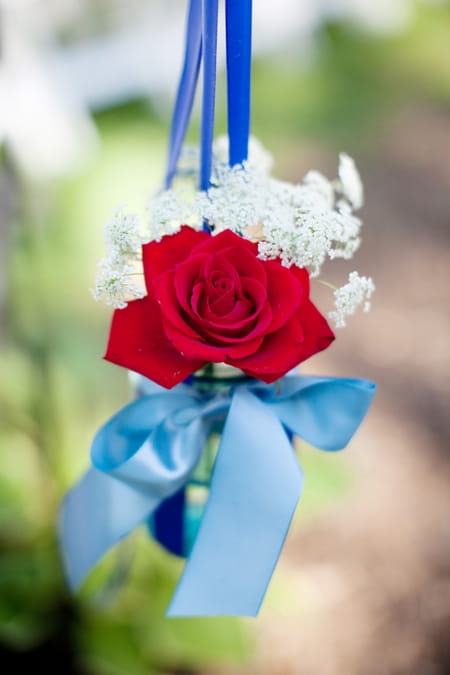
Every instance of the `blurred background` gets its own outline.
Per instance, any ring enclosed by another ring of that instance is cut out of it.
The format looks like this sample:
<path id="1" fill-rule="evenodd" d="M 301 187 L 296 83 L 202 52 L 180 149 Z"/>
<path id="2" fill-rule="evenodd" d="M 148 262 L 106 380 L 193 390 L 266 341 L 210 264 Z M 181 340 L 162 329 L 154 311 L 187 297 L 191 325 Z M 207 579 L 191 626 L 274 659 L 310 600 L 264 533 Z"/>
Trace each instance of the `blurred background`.
<path id="1" fill-rule="evenodd" d="M 365 184 L 363 244 L 353 264 L 363 274 L 373 275 L 377 288 L 371 313 L 353 317 L 332 348 L 306 363 L 305 372 L 369 378 L 380 385 L 374 406 L 346 452 L 330 455 L 299 444 L 299 454 L 306 476 L 306 489 L 259 618 L 164 619 L 164 612 L 182 565 L 139 531 L 108 555 L 75 598 L 65 590 L 55 535 L 56 514 L 62 495 L 87 466 L 89 446 L 95 429 L 131 397 L 126 372 L 101 360 L 109 324 L 110 310 L 94 302 L 89 292 L 102 251 L 102 226 L 120 202 L 143 214 L 163 175 L 170 112 L 182 56 L 186 0 L 0 0 L 1 30 L 0 95 L 0 560 L 0 657 L 3 673 L 57 672 L 69 675 L 231 674 L 286 675 L 445 675 L 450 672 L 449 340 L 450 116 L 450 3 L 442 1 L 380 0 L 255 0 L 252 132 L 275 154 L 277 176 L 297 181 L 312 167 L 334 178 L 340 150 L 354 156 Z M 223 71 L 218 86 L 217 133 L 226 131 Z M 352 267 L 334 263 L 326 277 L 342 283 Z M 317 294 L 323 312 L 331 307 L 331 297 Z M 188 135 L 195 141 L 198 127 L 195 118 Z"/>

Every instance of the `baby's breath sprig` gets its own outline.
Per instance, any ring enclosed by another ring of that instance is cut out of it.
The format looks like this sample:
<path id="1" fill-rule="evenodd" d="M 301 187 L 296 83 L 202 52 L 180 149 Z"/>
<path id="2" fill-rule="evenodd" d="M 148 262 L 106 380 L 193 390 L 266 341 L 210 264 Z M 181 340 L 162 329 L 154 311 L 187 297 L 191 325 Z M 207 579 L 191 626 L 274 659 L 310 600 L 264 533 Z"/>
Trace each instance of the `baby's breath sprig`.
<path id="1" fill-rule="evenodd" d="M 360 176 L 353 159 L 345 153 L 340 153 L 339 158 L 339 167 L 338 172 L 339 180 L 337 184 L 337 187 L 341 192 L 345 200 L 350 204 L 353 209 L 358 210 L 363 206 L 363 185 Z"/>
<path id="2" fill-rule="evenodd" d="M 328 313 L 328 317 L 334 321 L 336 328 L 346 327 L 346 322 L 345 317 L 354 314 L 358 306 L 362 304 L 364 313 L 370 311 L 370 299 L 375 289 L 375 285 L 370 277 L 360 276 L 355 270 L 349 274 L 347 283 L 334 291 L 334 303 L 335 309 Z"/>
<path id="3" fill-rule="evenodd" d="M 96 301 L 103 301 L 109 306 L 120 309 L 126 307 L 127 301 L 143 297 L 146 293 L 132 279 L 141 260 L 141 245 L 145 240 L 140 233 L 139 219 L 136 214 L 126 212 L 123 204 L 115 209 L 111 218 L 104 226 L 104 234 L 105 246 L 107 255 L 98 262 L 95 288 L 90 290 Z"/>
<path id="4" fill-rule="evenodd" d="M 104 237 L 107 256 L 110 259 L 130 260 L 140 258 L 141 246 L 144 240 L 139 231 L 139 220 L 137 215 L 133 213 L 126 213 L 124 205 L 120 205 L 115 210 L 110 220 L 108 220 L 104 227 Z"/>
<path id="5" fill-rule="evenodd" d="M 176 233 L 184 224 L 200 230 L 204 221 L 209 222 L 213 236 L 227 228 L 256 242 L 261 260 L 278 259 L 287 267 L 294 265 L 307 269 L 311 277 L 317 277 L 326 261 L 338 258 L 351 259 L 360 245 L 361 220 L 353 213 L 363 205 L 363 186 L 353 159 L 344 153 L 339 155 L 338 177 L 331 181 L 318 171 L 309 171 L 299 185 L 279 180 L 269 174 L 274 160 L 257 139 L 250 138 L 248 160 L 241 165 L 228 167 L 228 138 L 220 137 L 214 142 L 211 187 L 206 193 L 195 188 L 198 171 L 198 151 L 184 153 L 185 160 L 172 188 L 160 192 L 149 205 L 150 216 L 146 238 L 140 234 L 138 217 L 119 207 L 105 226 L 106 257 L 99 264 L 94 297 L 118 308 L 125 307 L 128 300 L 144 296 L 142 289 L 130 280 L 140 262 L 141 243 Z M 370 297 L 374 289 L 373 281 L 352 271 L 346 284 L 334 291 L 335 309 L 329 315 L 338 327 L 345 326 L 345 317 L 353 313 L 360 302 L 368 310 Z"/>
<path id="6" fill-rule="evenodd" d="M 104 258 L 97 264 L 97 272 L 95 288 L 90 290 L 96 301 L 103 301 L 107 305 L 118 309 L 122 309 L 126 307 L 128 301 L 144 297 L 145 293 L 144 289 L 139 287 L 132 279 L 135 268 L 131 265 L 121 263 L 116 259 Z"/>

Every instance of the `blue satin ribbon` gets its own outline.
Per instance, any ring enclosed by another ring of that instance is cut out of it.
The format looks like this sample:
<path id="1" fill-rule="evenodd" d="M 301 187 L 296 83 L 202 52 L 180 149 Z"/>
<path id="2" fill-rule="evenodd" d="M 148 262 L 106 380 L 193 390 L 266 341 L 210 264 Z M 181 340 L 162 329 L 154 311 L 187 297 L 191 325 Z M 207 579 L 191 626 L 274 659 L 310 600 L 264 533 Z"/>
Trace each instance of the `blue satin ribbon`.
<path id="1" fill-rule="evenodd" d="M 216 75 L 217 43 L 218 5 L 218 0 L 203 0 L 203 81 L 202 104 L 201 134 L 200 145 L 200 189 L 205 191 L 209 190 L 212 165 L 212 149 L 214 130 Z"/>
<path id="2" fill-rule="evenodd" d="M 251 58 L 252 12 L 252 0 L 226 0 L 226 32 L 227 54 L 227 91 L 229 151 L 229 166 L 242 163 L 248 157 L 248 144 L 250 125 Z"/>
<path id="3" fill-rule="evenodd" d="M 275 386 L 253 380 L 214 394 L 202 392 L 185 383 L 168 391 L 144 379 L 144 395 L 123 408 L 106 423 L 95 436 L 91 450 L 92 467 L 66 497 L 62 506 L 59 531 L 67 578 L 71 587 L 76 588 L 105 553 L 139 524 L 145 522 L 165 500 L 186 485 L 196 466 L 209 433 L 218 420 L 226 420 L 213 472 L 209 495 L 199 532 L 168 611 L 168 616 L 233 615 L 256 616 L 282 548 L 303 484 L 303 476 L 286 432 L 294 433 L 317 447 L 334 451 L 345 447 L 366 414 L 375 390 L 375 384 L 364 380 L 288 375 Z"/>
<path id="4" fill-rule="evenodd" d="M 186 31 L 184 61 L 176 97 L 171 126 L 165 184 L 165 189 L 170 188 L 175 174 L 178 161 L 190 118 L 197 84 L 200 66 L 202 49 L 202 0 L 190 0 Z"/>
<path id="5" fill-rule="evenodd" d="M 190 0 L 187 23 L 184 60 L 172 118 L 165 183 L 166 190 L 172 183 L 191 114 L 203 51 L 203 85 L 201 126 L 200 189 L 208 190 L 210 183 L 214 126 L 217 42 L 218 0 Z M 252 0 L 226 0 L 227 101 L 228 113 L 229 160 L 230 167 L 247 159 L 250 122 L 251 60 Z"/>

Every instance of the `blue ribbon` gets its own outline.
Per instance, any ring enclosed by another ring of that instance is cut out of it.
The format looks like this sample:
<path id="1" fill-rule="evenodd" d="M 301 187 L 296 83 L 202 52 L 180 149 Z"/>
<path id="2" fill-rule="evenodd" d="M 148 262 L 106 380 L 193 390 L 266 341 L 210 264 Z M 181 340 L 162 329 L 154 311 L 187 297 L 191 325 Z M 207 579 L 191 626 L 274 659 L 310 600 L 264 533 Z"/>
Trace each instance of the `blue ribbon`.
<path id="1" fill-rule="evenodd" d="M 251 58 L 252 12 L 252 0 L 226 0 L 226 31 L 227 53 L 227 91 L 229 151 L 229 166 L 242 163 L 248 157 L 248 144 L 250 125 Z"/>
<path id="2" fill-rule="evenodd" d="M 200 189 L 205 191 L 209 190 L 212 165 L 212 149 L 214 130 L 216 75 L 217 43 L 218 5 L 218 0 L 203 0 L 203 79 L 200 157 Z"/>
<path id="3" fill-rule="evenodd" d="M 171 126 L 167 165 L 165 181 L 165 189 L 169 188 L 172 183 L 191 114 L 200 66 L 202 49 L 202 0 L 191 0 L 189 8 L 186 31 L 184 61 L 176 97 Z"/>
<path id="4" fill-rule="evenodd" d="M 190 0 L 187 23 L 184 60 L 172 118 L 165 183 L 166 190 L 171 186 L 192 110 L 193 104 L 203 50 L 203 81 L 201 135 L 200 190 L 208 190 L 210 183 L 214 126 L 217 40 L 218 0 Z M 228 110 L 229 166 L 242 163 L 247 158 L 250 123 L 251 51 L 252 15 L 252 0 L 226 0 L 227 104 Z"/>
<path id="5" fill-rule="evenodd" d="M 338 450 L 345 447 L 366 414 L 375 390 L 375 384 L 364 380 L 288 375 L 276 385 L 267 385 L 255 380 L 232 386 L 226 392 L 204 393 L 184 383 L 168 391 L 146 380 L 144 395 L 123 408 L 106 423 L 95 436 L 91 450 L 92 467 L 68 494 L 61 509 L 60 537 L 67 578 L 71 587 L 76 588 L 105 553 L 123 537 L 149 518 L 165 499 L 178 492 L 189 480 L 200 458 L 202 449 L 210 431 L 219 420 L 226 420 L 213 472 L 209 495 L 199 532 L 168 611 L 168 616 L 233 615 L 256 615 L 278 558 L 303 486 L 303 476 L 286 432 L 293 433 L 324 450 Z"/>

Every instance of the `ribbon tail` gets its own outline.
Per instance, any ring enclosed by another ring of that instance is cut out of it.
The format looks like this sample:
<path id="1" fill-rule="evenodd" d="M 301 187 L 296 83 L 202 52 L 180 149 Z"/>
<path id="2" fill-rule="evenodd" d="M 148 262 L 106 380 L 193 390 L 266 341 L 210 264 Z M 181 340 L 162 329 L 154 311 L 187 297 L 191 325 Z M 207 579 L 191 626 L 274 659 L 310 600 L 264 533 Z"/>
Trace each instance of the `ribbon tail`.
<path id="1" fill-rule="evenodd" d="M 159 500 L 136 490 L 94 468 L 89 470 L 74 488 L 67 494 L 61 507 L 59 523 L 59 537 L 66 576 L 69 587 L 74 590 L 78 588 L 86 576 L 95 565 L 112 546 L 129 533 L 146 518 L 149 512 L 158 505 Z"/>
<path id="2" fill-rule="evenodd" d="M 150 516 L 163 501 L 180 490 L 197 464 L 208 429 L 197 414 L 192 420 L 177 425 L 173 413 L 190 405 L 192 414 L 193 398 L 173 394 L 169 396 L 150 396 L 136 400 L 118 412 L 96 433 L 90 453 L 94 465 L 65 497 L 60 511 L 59 532 L 62 553 L 68 584 L 73 589 L 77 588 L 89 572 L 108 550 Z"/>
<path id="3" fill-rule="evenodd" d="M 247 390 L 240 389 L 234 394 L 214 469 L 209 498 L 198 535 L 168 611 L 168 616 L 197 616 L 232 615 L 253 616 L 257 614 L 281 550 L 303 486 L 303 476 L 287 436 L 273 411 Z"/>

